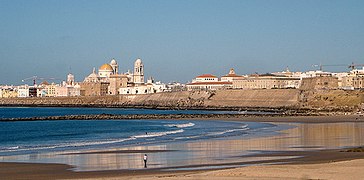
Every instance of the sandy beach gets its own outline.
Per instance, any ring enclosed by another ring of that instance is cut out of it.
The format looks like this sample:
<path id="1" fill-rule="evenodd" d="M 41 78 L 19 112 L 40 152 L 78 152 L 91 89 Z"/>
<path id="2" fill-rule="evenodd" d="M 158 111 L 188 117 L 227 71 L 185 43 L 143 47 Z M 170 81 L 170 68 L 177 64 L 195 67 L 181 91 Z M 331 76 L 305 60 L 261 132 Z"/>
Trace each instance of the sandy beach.
<path id="1" fill-rule="evenodd" d="M 40 163 L 24 163 L 4 162 L 0 163 L 0 176 L 6 179 L 364 179 L 362 171 L 364 167 L 364 152 L 349 152 L 344 148 L 334 148 L 342 147 L 362 146 L 363 131 L 356 126 L 362 126 L 363 118 L 359 116 L 321 116 L 319 117 L 249 117 L 242 119 L 229 119 L 227 120 L 285 123 L 299 123 L 297 128 L 285 130 L 278 136 L 239 140 L 225 140 L 189 143 L 185 146 L 194 151 L 198 148 L 201 153 L 219 151 L 227 152 L 232 150 L 237 151 L 252 151 L 259 150 L 265 153 L 243 155 L 234 157 L 234 161 L 230 159 L 212 161 L 201 161 L 201 166 L 194 165 L 161 167 L 157 164 L 163 162 L 163 158 L 149 169 L 113 170 L 91 171 L 74 171 L 74 167 L 64 164 Z M 124 154 L 135 155 L 144 153 L 153 154 L 159 154 L 174 153 L 175 146 L 171 146 L 164 149 L 136 149 L 88 152 L 84 152 L 77 154 L 69 154 L 64 156 L 76 157 L 81 156 L 85 159 L 92 159 L 95 155 L 100 159 L 112 159 L 116 155 Z M 106 160 L 106 164 L 112 162 Z M 339 138 L 334 141 L 335 137 Z"/>
<path id="2" fill-rule="evenodd" d="M 274 161 L 260 162 L 254 162 L 261 165 L 248 165 L 245 167 L 217 170 L 182 171 L 168 171 L 150 170 L 130 171 L 126 170 L 108 171 L 86 172 L 74 172 L 70 170 L 70 166 L 59 164 L 2 163 L 0 163 L 0 173 L 2 178 L 9 179 L 363 179 L 364 175 L 362 171 L 364 167 L 364 152 L 344 152 L 338 150 L 334 151 L 325 151 L 300 154 L 307 157 L 299 160 L 286 161 L 293 164 L 275 165 Z M 269 165 L 265 163 L 273 163 Z"/>
<path id="3" fill-rule="evenodd" d="M 293 165 L 272 165 L 252 166 L 240 168 L 224 170 L 219 170 L 208 172 L 191 174 L 187 174 L 171 176 L 166 175 L 148 176 L 142 177 L 137 179 L 158 179 L 162 178 L 169 179 L 265 179 L 269 180 L 282 179 L 329 179 L 333 180 L 352 179 L 363 179 L 364 175 L 362 171 L 364 167 L 364 159 L 355 160 L 336 162 L 315 164 Z"/>

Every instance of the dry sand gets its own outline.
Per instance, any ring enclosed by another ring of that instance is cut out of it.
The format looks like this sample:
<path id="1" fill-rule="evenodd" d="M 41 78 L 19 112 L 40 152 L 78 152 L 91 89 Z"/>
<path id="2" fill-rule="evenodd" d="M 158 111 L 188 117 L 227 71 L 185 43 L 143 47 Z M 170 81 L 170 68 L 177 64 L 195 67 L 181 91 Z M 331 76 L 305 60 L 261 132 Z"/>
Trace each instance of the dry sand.
<path id="1" fill-rule="evenodd" d="M 344 161 L 338 162 L 315 164 L 293 165 L 266 165 L 245 167 L 232 169 L 211 171 L 207 172 L 199 173 L 193 173 L 195 174 L 188 173 L 180 175 L 158 175 L 138 177 L 136 178 L 131 177 L 131 179 L 200 179 L 212 180 L 217 179 L 264 179 L 270 180 L 283 179 L 322 179 L 339 180 L 348 179 L 355 180 L 364 179 L 364 162 L 363 158 L 358 160 Z"/>

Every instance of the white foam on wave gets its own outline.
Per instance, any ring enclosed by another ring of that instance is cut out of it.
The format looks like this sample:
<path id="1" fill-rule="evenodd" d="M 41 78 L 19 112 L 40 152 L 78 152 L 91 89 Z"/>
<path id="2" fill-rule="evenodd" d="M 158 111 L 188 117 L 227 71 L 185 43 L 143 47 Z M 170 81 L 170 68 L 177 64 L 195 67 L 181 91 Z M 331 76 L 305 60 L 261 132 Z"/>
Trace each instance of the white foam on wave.
<path id="1" fill-rule="evenodd" d="M 4 150 L 0 150 L 0 152 L 8 152 L 23 151 L 42 150 L 59 148 L 76 147 L 88 146 L 93 145 L 100 145 L 117 143 L 127 141 L 136 139 L 137 138 L 129 137 L 131 138 L 117 139 L 108 140 L 100 141 L 96 141 L 82 142 L 68 143 L 64 143 L 56 145 L 50 145 L 30 147 L 21 147 L 17 146 L 13 147 L 10 147 Z"/>
<path id="2" fill-rule="evenodd" d="M 179 137 L 175 138 L 175 140 L 188 139 L 193 139 L 201 137 L 202 136 L 189 136 L 185 137 Z"/>
<path id="3" fill-rule="evenodd" d="M 220 132 L 216 132 L 210 133 L 203 135 L 188 136 L 186 137 L 178 137 L 174 139 L 176 140 L 192 139 L 196 139 L 204 136 L 215 136 L 222 135 L 228 133 L 239 131 L 244 131 L 249 130 L 248 125 L 244 125 L 239 129 L 233 129 L 227 130 Z"/>
<path id="4" fill-rule="evenodd" d="M 240 128 L 242 129 L 233 129 L 227 130 L 220 132 L 209 133 L 208 136 L 213 136 L 222 135 L 228 133 L 230 133 L 238 131 L 245 131 L 251 129 L 247 127 L 249 126 L 247 125 L 245 125 Z"/>
<path id="5" fill-rule="evenodd" d="M 163 126 L 170 127 L 185 128 L 189 127 L 193 127 L 195 124 L 190 122 L 189 123 L 183 124 L 168 124 Z"/>
<path id="6" fill-rule="evenodd" d="M 172 131 L 160 132 L 153 132 L 146 134 L 139 135 L 133 136 L 131 137 L 134 138 L 143 138 L 156 137 L 163 136 L 171 134 L 181 133 L 185 131 L 182 129 L 179 130 Z"/>
<path id="7" fill-rule="evenodd" d="M 19 146 L 14 146 L 10 147 L 5 147 L 4 150 L 14 150 L 19 149 Z"/>

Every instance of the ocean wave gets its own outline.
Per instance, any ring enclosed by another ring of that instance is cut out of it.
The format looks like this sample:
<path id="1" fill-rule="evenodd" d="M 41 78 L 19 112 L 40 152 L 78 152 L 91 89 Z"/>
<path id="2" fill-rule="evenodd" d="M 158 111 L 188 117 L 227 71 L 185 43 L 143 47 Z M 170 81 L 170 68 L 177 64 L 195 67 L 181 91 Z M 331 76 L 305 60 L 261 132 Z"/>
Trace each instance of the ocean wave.
<path id="1" fill-rule="evenodd" d="M 188 139 L 193 139 L 201 137 L 202 136 L 188 136 L 186 137 L 179 137 L 175 138 L 175 140 L 179 140 Z"/>
<path id="2" fill-rule="evenodd" d="M 70 143 L 64 143 L 56 145 L 52 145 L 34 146 L 19 146 L 9 147 L 2 149 L 0 149 L 0 152 L 7 152 L 26 151 L 42 150 L 51 149 L 61 148 L 74 147 L 79 147 L 95 145 L 100 145 L 117 143 L 132 140 L 136 139 L 132 137 L 129 138 L 108 140 L 100 141 L 78 142 Z"/>
<path id="3" fill-rule="evenodd" d="M 196 124 L 189 122 L 191 123 L 181 124 L 169 124 L 163 126 L 170 127 L 174 127 L 181 128 L 192 127 Z"/>
<path id="4" fill-rule="evenodd" d="M 139 135 L 133 136 L 131 137 L 134 138 L 143 138 L 156 137 L 163 136 L 171 134 L 181 133 L 185 131 L 182 129 L 179 130 L 172 131 L 160 132 L 153 132 L 146 134 Z"/>
<path id="5" fill-rule="evenodd" d="M 5 147 L 2 149 L 0 149 L 1 150 L 14 150 L 19 149 L 19 146 L 13 146 L 9 147 Z"/>
<path id="6" fill-rule="evenodd" d="M 213 132 L 202 135 L 203 134 L 197 135 L 181 137 L 177 137 L 173 139 L 177 140 L 181 140 L 192 139 L 197 139 L 202 137 L 217 136 L 238 131 L 244 131 L 249 130 L 248 125 L 242 125 L 244 126 L 240 126 L 242 127 L 238 129 L 232 129 L 219 132 Z"/>
<path id="7" fill-rule="evenodd" d="M 228 133 L 230 133 L 238 131 L 245 131 L 251 129 L 247 126 L 249 125 L 245 125 L 243 126 L 239 129 L 233 129 L 227 130 L 220 132 L 215 132 L 207 134 L 207 136 L 215 136 L 222 135 Z"/>

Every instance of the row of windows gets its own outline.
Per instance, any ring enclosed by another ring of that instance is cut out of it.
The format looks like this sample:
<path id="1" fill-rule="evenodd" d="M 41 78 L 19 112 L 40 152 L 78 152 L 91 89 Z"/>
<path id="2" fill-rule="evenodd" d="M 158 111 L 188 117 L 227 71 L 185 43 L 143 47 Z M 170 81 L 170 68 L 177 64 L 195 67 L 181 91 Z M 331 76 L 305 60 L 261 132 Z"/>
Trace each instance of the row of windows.
<path id="1" fill-rule="evenodd" d="M 205 78 L 205 80 L 215 80 L 215 78 Z"/>

